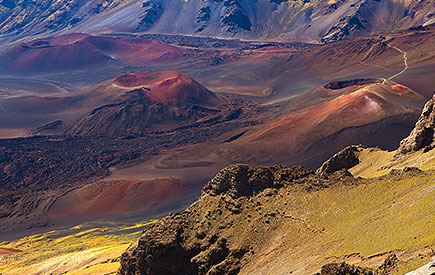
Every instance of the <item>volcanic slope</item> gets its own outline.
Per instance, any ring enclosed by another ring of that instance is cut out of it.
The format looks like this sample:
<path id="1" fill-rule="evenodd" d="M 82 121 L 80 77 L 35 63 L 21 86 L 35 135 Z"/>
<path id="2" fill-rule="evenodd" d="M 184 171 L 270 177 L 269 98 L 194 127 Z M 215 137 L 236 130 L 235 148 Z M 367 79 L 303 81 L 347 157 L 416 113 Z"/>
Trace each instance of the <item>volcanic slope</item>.
<path id="1" fill-rule="evenodd" d="M 37 73 L 67 71 L 92 68 L 110 65 L 119 62 L 123 64 L 165 64 L 174 62 L 178 60 L 183 56 L 184 50 L 180 48 L 175 47 L 151 40 L 140 38 L 114 38 L 95 36 L 84 34 L 75 33 L 66 35 L 52 37 L 44 39 L 35 40 L 28 43 L 24 43 L 5 51 L 0 54 L 1 70 L 5 73 Z"/>
<path id="2" fill-rule="evenodd" d="M 210 91 L 186 75 L 175 71 L 165 71 L 163 72 L 128 74 L 120 76 L 113 81 L 106 90 L 105 86 L 100 89 L 105 94 L 107 90 L 111 91 L 118 90 L 124 91 L 120 96 L 117 102 L 101 106 L 86 115 L 65 133 L 71 135 L 101 135 L 140 134 L 155 128 L 166 129 L 171 126 L 178 127 L 211 117 L 216 118 L 220 110 L 213 108 L 223 101 Z"/>
<path id="3" fill-rule="evenodd" d="M 343 167 L 370 166 L 370 159 L 360 158 L 356 163 L 352 161 L 366 151 L 360 147 L 355 146 L 346 149 L 327 161 L 324 166 L 331 169 L 314 172 L 299 166 L 287 168 L 281 166 L 252 168 L 244 164 L 232 165 L 222 170 L 203 189 L 201 198 L 185 210 L 168 216 L 146 229 L 139 240 L 122 255 L 119 274 L 161 274 L 265 274 L 313 274 L 317 272 L 324 274 L 338 274 L 339 270 L 352 270 L 357 268 L 344 265 L 326 265 L 345 262 L 362 266 L 359 274 L 404 274 L 415 269 L 429 261 L 435 244 L 433 211 L 434 203 L 433 198 L 434 172 L 433 167 L 424 171 L 415 166 L 393 171 L 381 177 L 356 178 Z M 419 151 L 408 154 L 418 157 Z M 428 160 L 433 159 L 433 155 L 427 155 Z M 328 273 L 329 269 L 337 272 Z"/>
<path id="4" fill-rule="evenodd" d="M 357 176 L 371 177 L 380 176 L 390 173 L 395 170 L 407 167 L 418 167 L 423 170 L 430 170 L 435 169 L 434 133 L 435 111 L 434 112 L 435 95 L 425 106 L 422 113 L 417 122 L 413 130 L 409 136 L 403 139 L 398 150 L 392 151 L 384 151 L 377 149 L 367 149 L 361 150 L 357 153 L 357 157 L 361 160 L 361 164 L 356 166 L 351 169 L 352 173 Z"/>
<path id="5" fill-rule="evenodd" d="M 170 152 L 159 158 L 159 164 L 171 167 L 176 167 L 197 159 L 214 163 L 221 163 L 244 162 L 253 165 L 271 165 L 277 163 L 288 165 L 302 164 L 312 168 L 316 168 L 339 148 L 361 143 L 367 146 L 379 146 L 386 149 L 394 149 L 402 138 L 406 136 L 412 128 L 424 103 L 425 99 L 413 90 L 394 82 L 375 79 L 363 79 L 329 83 L 324 86 L 307 93 L 302 94 L 278 105 L 270 106 L 267 113 L 259 113 L 258 117 L 262 117 L 261 124 L 233 131 L 222 139 L 222 143 L 204 144 L 188 148 L 184 151 Z"/>

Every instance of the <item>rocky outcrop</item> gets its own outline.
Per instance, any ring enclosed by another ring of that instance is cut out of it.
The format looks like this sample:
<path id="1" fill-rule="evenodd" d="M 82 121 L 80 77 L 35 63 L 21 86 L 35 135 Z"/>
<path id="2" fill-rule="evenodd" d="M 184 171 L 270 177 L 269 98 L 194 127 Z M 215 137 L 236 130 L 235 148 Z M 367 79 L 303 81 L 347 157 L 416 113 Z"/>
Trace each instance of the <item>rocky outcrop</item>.
<path id="1" fill-rule="evenodd" d="M 187 209 L 177 214 L 171 214 L 146 229 L 138 242 L 127 250 L 121 257 L 121 266 L 118 273 L 127 275 L 140 274 L 152 275 L 156 274 L 186 274 L 190 275 L 207 274 L 238 274 L 242 267 L 261 249 L 270 236 L 270 230 L 276 229 L 278 224 L 289 219 L 301 223 L 305 230 L 311 230 L 304 220 L 286 215 L 284 208 L 287 204 L 287 200 L 295 194 L 290 190 L 304 190 L 308 192 L 327 187 L 337 183 L 344 184 L 357 182 L 352 176 L 341 171 L 333 174 L 329 177 L 316 176 L 312 171 L 299 166 L 288 168 L 280 166 L 252 168 L 243 164 L 236 164 L 225 168 L 206 184 L 200 198 Z"/>
<path id="2" fill-rule="evenodd" d="M 252 25 L 248 17 L 245 12 L 241 6 L 239 1 L 231 0 L 226 0 L 224 3 L 225 8 L 224 9 L 224 13 L 221 17 L 221 26 L 225 28 L 227 32 L 236 33 L 241 30 L 247 31 L 251 31 Z"/>
<path id="3" fill-rule="evenodd" d="M 63 124 L 62 120 L 57 120 L 55 121 L 54 121 L 39 127 L 37 129 L 33 131 L 31 131 L 31 134 L 36 135 L 42 134 L 51 133 L 51 131 L 54 131 L 60 128 Z"/>
<path id="4" fill-rule="evenodd" d="M 164 10 L 162 5 L 163 4 L 158 2 L 152 1 L 145 1 L 142 6 L 145 9 L 143 14 L 140 18 L 140 20 L 137 29 L 143 31 L 145 31 L 149 29 L 155 24 L 162 14 Z"/>
<path id="5" fill-rule="evenodd" d="M 426 104 L 423 109 L 422 113 L 410 135 L 402 141 L 396 155 L 396 158 L 402 155 L 418 151 L 421 149 L 427 151 L 433 148 L 434 144 L 435 117 L 435 94 Z"/>
<path id="6" fill-rule="evenodd" d="M 369 270 L 359 267 L 352 265 L 347 264 L 343 262 L 344 263 L 334 263 L 323 266 L 321 272 L 315 275 L 342 275 L 340 274 L 347 275 L 373 275 L 373 272 Z"/>
<path id="7" fill-rule="evenodd" d="M 185 214 L 171 216 L 148 228 L 142 236 L 135 249 L 125 252 L 121 258 L 121 266 L 118 274 L 124 274 L 129 275 L 138 274 L 157 275 L 164 274 L 168 275 L 189 274 L 237 274 L 240 269 L 239 260 L 247 251 L 242 249 L 230 250 L 227 245 L 227 240 L 224 238 L 218 238 L 216 235 L 209 237 L 200 232 L 192 239 L 188 239 L 185 235 L 187 230 L 185 229 L 187 220 Z"/>
<path id="8" fill-rule="evenodd" d="M 355 153 L 359 151 L 363 148 L 360 144 L 357 146 L 349 146 L 333 156 L 324 163 L 316 172 L 316 173 L 321 175 L 328 174 L 338 171 L 342 169 L 348 169 L 353 167 L 359 163 L 359 160 Z"/>
<path id="9" fill-rule="evenodd" d="M 358 266 L 348 264 L 344 262 L 340 263 L 335 263 L 327 264 L 322 267 L 321 272 L 315 275 L 376 275 L 380 275 L 395 274 L 392 272 L 399 262 L 399 260 L 395 254 L 390 254 L 384 261 L 381 265 L 376 268 L 366 268 Z"/>
<path id="10" fill-rule="evenodd" d="M 203 190 L 204 194 L 220 195 L 221 194 L 227 193 L 236 198 L 242 196 L 246 196 L 251 195 L 255 192 L 261 191 L 267 188 L 278 188 L 291 181 L 297 179 L 304 177 L 313 173 L 312 171 L 301 166 L 297 166 L 292 168 L 286 168 L 281 166 L 250 168 L 249 166 L 242 164 L 237 164 L 226 167 L 221 171 L 211 180 L 206 184 Z"/>

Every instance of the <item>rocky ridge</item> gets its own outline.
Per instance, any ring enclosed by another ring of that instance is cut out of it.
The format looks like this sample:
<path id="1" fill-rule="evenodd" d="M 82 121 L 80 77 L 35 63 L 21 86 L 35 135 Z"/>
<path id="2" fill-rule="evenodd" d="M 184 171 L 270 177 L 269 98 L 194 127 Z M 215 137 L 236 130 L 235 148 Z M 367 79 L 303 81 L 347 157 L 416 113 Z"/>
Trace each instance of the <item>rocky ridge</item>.
<path id="1" fill-rule="evenodd" d="M 139 241 L 121 256 L 120 274 L 238 274 L 241 268 L 255 252 L 254 248 L 262 235 L 267 241 L 267 232 L 269 225 L 272 229 L 279 220 L 285 217 L 284 211 L 276 209 L 267 214 L 263 218 L 255 211 L 268 206 L 263 204 L 265 199 L 278 197 L 277 193 L 283 193 L 282 188 L 297 186 L 309 191 L 325 188 L 339 181 L 349 184 L 357 184 L 358 180 L 354 179 L 348 172 L 340 171 L 325 177 L 314 174 L 311 170 L 298 166 L 291 168 L 287 168 L 280 166 L 251 168 L 245 164 L 230 165 L 221 171 L 204 187 L 201 198 L 187 209 L 179 213 L 169 215 L 145 230 Z M 266 225 L 260 229 L 256 229 L 258 222 Z"/>

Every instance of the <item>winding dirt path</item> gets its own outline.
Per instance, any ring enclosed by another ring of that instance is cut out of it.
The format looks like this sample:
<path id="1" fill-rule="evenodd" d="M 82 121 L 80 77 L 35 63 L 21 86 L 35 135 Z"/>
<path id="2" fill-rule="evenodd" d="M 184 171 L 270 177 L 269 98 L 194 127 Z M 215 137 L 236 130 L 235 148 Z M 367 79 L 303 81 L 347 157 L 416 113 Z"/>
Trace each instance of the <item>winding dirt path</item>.
<path id="1" fill-rule="evenodd" d="M 398 51 L 403 54 L 403 59 L 405 67 L 404 66 L 403 70 L 398 73 L 394 75 L 387 79 L 390 80 L 391 80 L 403 74 L 408 68 L 408 63 L 407 52 L 406 52 L 395 46 L 393 46 L 386 44 L 390 47 Z"/>
<path id="2" fill-rule="evenodd" d="M 380 43 L 384 43 L 389 47 L 401 53 L 403 56 L 404 67 L 401 71 L 387 79 L 383 77 L 383 84 L 388 80 L 392 80 L 397 77 L 401 75 L 405 72 L 406 72 L 409 67 L 408 65 L 408 61 L 407 52 L 406 52 L 399 48 L 395 46 L 391 45 L 387 43 L 386 42 L 387 38 Z M 381 68 L 387 71 L 391 71 L 391 70 L 383 66 L 375 64 L 371 64 L 363 61 L 369 57 L 372 51 L 377 44 L 374 44 L 367 52 L 364 57 L 360 60 L 360 63 L 364 65 L 369 66 Z"/>

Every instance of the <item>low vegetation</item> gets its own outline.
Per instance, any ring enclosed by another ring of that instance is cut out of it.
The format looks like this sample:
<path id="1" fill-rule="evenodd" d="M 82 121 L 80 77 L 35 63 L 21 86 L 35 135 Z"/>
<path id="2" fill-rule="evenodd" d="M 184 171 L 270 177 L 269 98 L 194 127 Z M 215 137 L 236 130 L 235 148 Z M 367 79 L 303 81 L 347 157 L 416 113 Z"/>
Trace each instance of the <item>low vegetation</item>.
<path id="1" fill-rule="evenodd" d="M 122 225 L 118 223 L 89 223 L 65 229 L 52 231 L 27 237 L 10 242 L 6 242 L 0 243 L 0 247 L 21 250 L 24 252 L 19 253 L 4 255 L 0 258 L 0 274 L 98 274 L 110 274 L 115 273 L 119 267 L 119 257 L 140 235 L 143 229 L 155 221 L 150 221 L 127 225 Z"/>

